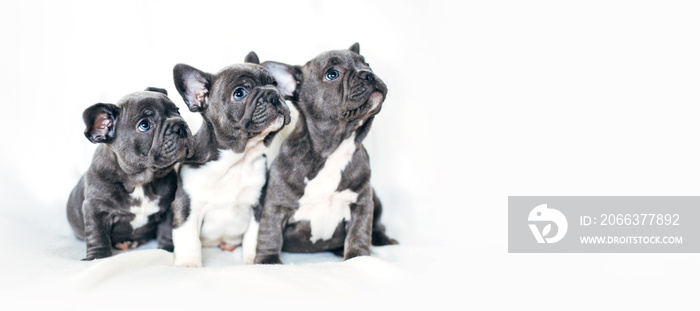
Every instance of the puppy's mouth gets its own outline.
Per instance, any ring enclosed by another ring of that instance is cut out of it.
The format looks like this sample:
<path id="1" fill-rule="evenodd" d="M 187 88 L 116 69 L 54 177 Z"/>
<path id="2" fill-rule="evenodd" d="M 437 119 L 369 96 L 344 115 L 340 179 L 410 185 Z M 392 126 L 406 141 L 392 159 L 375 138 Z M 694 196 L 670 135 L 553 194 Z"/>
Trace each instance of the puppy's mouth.
<path id="1" fill-rule="evenodd" d="M 375 91 L 370 94 L 367 100 L 356 108 L 352 108 L 347 110 L 342 113 L 342 118 L 350 120 L 367 116 L 372 114 L 376 114 L 379 110 L 384 99 L 384 94 L 379 91 Z"/>
<path id="2" fill-rule="evenodd" d="M 278 131 L 283 128 L 286 123 L 285 118 L 284 116 L 280 115 L 276 118 L 263 130 L 261 134 L 267 134 Z"/>
<path id="3" fill-rule="evenodd" d="M 260 131 L 253 131 L 248 133 L 248 138 L 261 137 L 273 133 L 275 133 L 283 128 L 287 124 L 289 123 L 289 117 L 282 114 L 280 114 L 270 122 Z"/>
<path id="4" fill-rule="evenodd" d="M 353 119 L 357 116 L 362 116 L 370 106 L 370 102 L 368 101 L 356 108 L 355 109 L 347 110 L 343 113 L 343 118 L 348 119 Z"/>
<path id="5" fill-rule="evenodd" d="M 163 143 L 161 150 L 161 157 L 172 159 L 172 161 L 176 161 L 185 157 L 190 152 L 190 148 L 186 145 L 183 146 L 176 141 L 176 139 L 172 139 Z"/>
<path id="6" fill-rule="evenodd" d="M 364 83 L 360 83 L 350 88 L 350 91 L 348 97 L 351 100 L 357 100 L 365 95 L 368 89 L 368 86 Z"/>
<path id="7" fill-rule="evenodd" d="M 183 146 L 180 144 L 170 141 L 166 141 L 163 145 L 159 153 L 155 154 L 153 158 L 153 164 L 152 168 L 156 170 L 160 170 L 172 168 L 175 165 L 185 159 L 191 157 L 193 150 L 188 146 Z"/>

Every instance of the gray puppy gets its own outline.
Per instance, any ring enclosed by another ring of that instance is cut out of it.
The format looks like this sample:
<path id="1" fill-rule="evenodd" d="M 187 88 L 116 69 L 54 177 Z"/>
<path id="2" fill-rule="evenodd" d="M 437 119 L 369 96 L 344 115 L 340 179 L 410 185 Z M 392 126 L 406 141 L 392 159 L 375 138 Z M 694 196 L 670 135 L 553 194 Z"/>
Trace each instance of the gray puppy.
<path id="1" fill-rule="evenodd" d="M 263 153 L 277 131 L 290 122 L 290 114 L 283 97 L 277 90 L 275 79 L 257 61 L 253 54 L 246 58 L 249 63 L 230 66 L 213 75 L 184 64 L 177 64 L 174 69 L 174 81 L 177 89 L 192 112 L 200 112 L 203 118 L 202 126 L 195 136 L 195 155 L 183 164 L 180 170 L 178 191 L 173 206 L 173 238 L 175 258 L 174 265 L 182 267 L 198 267 L 202 265 L 201 248 L 217 246 L 225 250 L 232 250 L 242 244 L 244 262 L 252 263 L 255 255 L 260 207 L 259 201 L 266 179 L 266 159 Z"/>
<path id="2" fill-rule="evenodd" d="M 174 198 L 178 179 L 173 167 L 193 153 L 193 138 L 185 121 L 180 115 L 176 106 L 167 96 L 167 92 L 163 89 L 149 88 L 142 92 L 138 92 L 125 96 L 116 104 L 98 103 L 86 109 L 83 114 L 86 129 L 84 133 L 89 142 L 100 144 L 95 153 L 90 166 L 71 193 L 67 206 L 67 217 L 75 235 L 87 243 L 87 254 L 84 261 L 112 256 L 112 247 L 124 250 L 134 247 L 156 237 L 160 248 L 172 250 L 170 215 L 170 205 Z"/>
<path id="3" fill-rule="evenodd" d="M 345 259 L 369 254 L 370 244 L 379 245 L 396 244 L 396 241 L 387 237 L 380 222 L 381 204 L 370 185 L 370 170 L 368 154 L 362 144 L 376 115 L 380 110 L 387 93 L 387 87 L 373 72 L 359 52 L 359 44 L 355 43 L 347 50 L 330 51 L 321 54 L 302 66 L 292 66 L 276 62 L 266 62 L 262 65 L 273 74 L 278 82 L 280 91 L 295 104 L 300 113 L 295 129 L 283 143 L 280 152 L 271 166 L 260 226 L 255 263 L 270 264 L 281 263 L 280 251 L 309 253 L 329 250 L 342 252 Z"/>

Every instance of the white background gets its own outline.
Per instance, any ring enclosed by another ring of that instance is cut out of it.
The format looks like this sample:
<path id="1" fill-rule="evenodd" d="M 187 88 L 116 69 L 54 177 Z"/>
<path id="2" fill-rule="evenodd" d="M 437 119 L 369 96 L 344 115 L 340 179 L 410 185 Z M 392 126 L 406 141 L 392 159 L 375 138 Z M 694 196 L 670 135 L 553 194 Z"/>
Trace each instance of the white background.
<path id="1" fill-rule="evenodd" d="M 426 1 L 125 1 L 6 1 L 0 4 L 0 146 L 0 246 L 2 259 L 0 296 L 31 297 L 37 293 L 29 284 L 52 284 L 38 293 L 46 295 L 64 274 L 51 272 L 80 257 L 63 212 L 68 194 L 88 165 L 94 148 L 83 136 L 82 111 L 92 103 L 117 101 L 122 95 L 151 86 L 164 87 L 195 129 L 201 120 L 187 111 L 172 82 L 172 67 L 180 61 L 210 72 L 241 61 L 251 49 L 264 59 L 301 65 L 324 50 L 347 48 L 356 41 L 373 69 L 389 87 L 388 96 L 365 144 L 370 153 L 374 185 L 384 202 L 388 233 L 402 242 L 401 248 L 377 251 L 378 257 L 404 269 L 412 281 L 394 291 L 393 301 L 377 293 L 365 293 L 332 302 L 330 308 L 355 299 L 386 304 L 417 306 L 441 305 L 459 309 L 483 308 L 564 309 L 614 308 L 673 309 L 697 307 L 694 295 L 700 271 L 696 254 L 507 254 L 507 196 L 517 195 L 700 195 L 700 6 L 692 1 Z M 131 308 L 129 297 L 140 303 L 151 298 L 145 293 L 132 293 L 125 285 L 119 299 Z M 281 271 L 291 278 L 302 277 L 302 269 Z M 67 262 L 38 260 L 36 256 L 65 258 Z M 262 280 L 276 271 L 258 269 Z M 69 271 L 80 271 L 81 266 L 69 264 Z M 317 303 L 321 293 L 307 298 Z"/>

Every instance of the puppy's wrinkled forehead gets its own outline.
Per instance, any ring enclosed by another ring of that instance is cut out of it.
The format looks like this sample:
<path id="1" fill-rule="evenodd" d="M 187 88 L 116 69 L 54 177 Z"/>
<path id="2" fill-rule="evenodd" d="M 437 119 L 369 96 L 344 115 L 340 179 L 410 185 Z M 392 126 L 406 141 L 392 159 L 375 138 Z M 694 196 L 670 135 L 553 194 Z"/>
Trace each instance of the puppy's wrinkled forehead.
<path id="1" fill-rule="evenodd" d="M 316 68 L 320 70 L 326 69 L 332 67 L 338 67 L 362 69 L 366 69 L 371 70 L 366 62 L 364 57 L 356 53 L 346 50 L 336 50 L 322 53 L 310 61 L 306 65 L 307 68 Z"/>
<path id="2" fill-rule="evenodd" d="M 144 114 L 151 116 L 169 117 L 179 115 L 178 108 L 166 95 L 155 92 L 135 92 L 124 97 L 117 102 L 118 106 L 122 107 L 122 119 L 131 119 L 144 117 Z"/>
<path id="3" fill-rule="evenodd" d="M 240 86 L 245 86 L 252 88 L 259 86 L 276 84 L 274 77 L 266 70 L 262 66 L 255 64 L 237 64 L 225 68 L 216 74 L 216 80 L 214 83 L 213 89 L 230 92 L 233 88 Z"/>

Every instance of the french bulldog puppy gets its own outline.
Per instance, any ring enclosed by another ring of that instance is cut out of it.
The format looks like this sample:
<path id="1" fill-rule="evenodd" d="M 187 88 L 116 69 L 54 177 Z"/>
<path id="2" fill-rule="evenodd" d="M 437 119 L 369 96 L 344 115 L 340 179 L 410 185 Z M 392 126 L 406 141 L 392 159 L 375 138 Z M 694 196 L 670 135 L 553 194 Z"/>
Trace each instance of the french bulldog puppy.
<path id="1" fill-rule="evenodd" d="M 193 138 L 185 121 L 180 115 L 176 106 L 168 97 L 165 89 L 149 88 L 144 91 L 130 94 L 119 100 L 117 104 L 98 103 L 86 109 L 82 115 L 86 126 L 85 135 L 91 143 L 99 143 L 88 171 L 83 175 L 72 192 L 67 204 L 67 217 L 75 235 L 87 243 L 87 254 L 84 260 L 90 260 L 112 256 L 112 247 L 124 250 L 135 247 L 153 238 L 158 238 L 159 248 L 172 250 L 170 205 L 174 198 L 177 185 L 175 166 L 193 153 Z"/>
<path id="2" fill-rule="evenodd" d="M 216 74 L 210 74 L 184 64 L 174 66 L 174 81 L 178 91 L 191 111 L 201 113 L 203 124 L 194 137 L 195 152 L 193 157 L 184 163 L 180 169 L 176 198 L 173 204 L 174 219 L 173 223 L 174 265 L 182 267 L 202 267 L 201 248 L 217 246 L 225 250 L 232 250 L 242 244 L 244 263 L 253 263 L 257 239 L 261 194 L 266 181 L 266 160 L 264 152 L 276 133 L 290 122 L 289 110 L 276 87 L 277 83 L 272 75 L 257 63 L 257 57 L 253 54 L 246 58 L 248 63 L 233 65 L 225 68 Z"/>
<path id="3" fill-rule="evenodd" d="M 359 52 L 359 44 L 355 43 L 347 50 L 337 50 L 323 53 L 302 66 L 293 66 L 276 62 L 266 62 L 262 64 L 277 80 L 279 89 L 286 98 L 291 100 L 299 111 L 299 117 L 294 129 L 284 142 L 270 169 L 260 225 L 255 263 L 268 264 L 280 264 L 280 251 L 309 253 L 329 250 L 343 253 L 345 259 L 370 254 L 370 244 L 379 245 L 396 244 L 396 241 L 387 237 L 380 222 L 381 204 L 370 185 L 370 170 L 368 154 L 362 144 L 376 115 L 380 110 L 387 93 L 387 88 L 380 78 L 374 74 Z"/>

